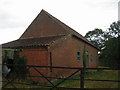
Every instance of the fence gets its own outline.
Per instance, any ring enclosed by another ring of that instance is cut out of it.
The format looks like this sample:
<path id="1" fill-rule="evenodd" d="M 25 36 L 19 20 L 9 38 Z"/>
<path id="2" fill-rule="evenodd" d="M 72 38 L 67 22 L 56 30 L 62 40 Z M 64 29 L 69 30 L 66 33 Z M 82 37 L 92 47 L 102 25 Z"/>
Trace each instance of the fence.
<path id="1" fill-rule="evenodd" d="M 52 66 L 54 67 L 48 66 L 42 66 L 28 65 L 24 66 L 22 65 L 18 65 L 22 67 L 27 67 L 28 69 L 33 68 L 38 74 L 39 72 L 39 76 L 28 76 L 31 77 L 35 77 L 44 78 L 49 83 L 48 86 L 45 84 L 46 85 L 40 84 L 38 85 L 42 87 L 42 88 L 47 87 L 50 89 L 51 90 L 55 88 L 57 89 L 62 88 L 58 86 L 63 83 L 67 80 L 79 80 L 80 82 L 80 86 L 79 88 L 83 89 L 84 87 L 84 81 L 100 81 L 115 82 L 120 82 L 120 80 L 103 80 L 89 79 L 85 79 L 84 77 L 86 72 L 84 71 L 89 70 L 98 70 L 96 71 L 105 70 L 118 70 L 120 69 L 106 68 L 87 68 L 73 67 L 56 67 Z M 75 71 L 66 77 L 65 78 L 61 77 L 52 77 L 46 76 L 42 73 L 41 72 L 38 68 L 43 68 L 52 69 L 50 68 L 55 69 L 64 69 L 69 70 L 73 70 Z M 11 79 L 10 78 L 6 78 L 5 75 L 3 78 L 7 80 L 5 81 L 6 80 L 1 81 L 5 84 L 1 87 L 4 88 L 8 87 L 7 86 L 11 84 L 11 85 L 13 88 L 17 88 L 16 85 L 13 84 L 20 84 L 29 85 L 33 85 L 33 83 L 25 83 L 17 82 L 15 81 L 17 77 L 17 76 Z M 78 74 L 80 78 L 78 79 L 72 78 L 72 79 L 70 78 L 76 74 L 77 73 L 81 73 L 79 74 Z M 60 82 L 55 83 L 50 80 L 50 78 L 55 79 L 60 79 L 60 81 L 58 80 Z M 61 87 L 64 88 L 66 87 Z M 8 65 L 7 63 L 6 65 Z"/>

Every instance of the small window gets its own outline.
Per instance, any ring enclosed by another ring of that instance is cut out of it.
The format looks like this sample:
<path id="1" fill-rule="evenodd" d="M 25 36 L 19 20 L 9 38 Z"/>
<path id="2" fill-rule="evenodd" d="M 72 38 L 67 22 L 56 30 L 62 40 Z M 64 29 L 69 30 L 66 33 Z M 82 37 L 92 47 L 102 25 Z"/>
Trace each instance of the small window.
<path id="1" fill-rule="evenodd" d="M 91 54 L 91 63 L 93 60 L 93 56 Z"/>
<path id="2" fill-rule="evenodd" d="M 77 52 L 77 60 L 80 61 L 80 52 Z"/>

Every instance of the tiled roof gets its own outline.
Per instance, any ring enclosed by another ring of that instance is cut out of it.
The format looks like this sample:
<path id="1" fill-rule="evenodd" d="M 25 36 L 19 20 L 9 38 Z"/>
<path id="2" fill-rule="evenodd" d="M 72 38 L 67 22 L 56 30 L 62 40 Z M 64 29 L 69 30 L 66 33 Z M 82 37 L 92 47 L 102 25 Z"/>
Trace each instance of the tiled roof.
<path id="1" fill-rule="evenodd" d="M 35 46 L 33 47 L 42 46 L 47 46 L 59 39 L 65 36 L 63 35 L 59 36 L 54 36 L 46 37 L 34 38 L 24 39 L 20 39 L 10 42 L 3 44 L 2 45 L 3 48 L 19 48 L 27 47 L 31 47 Z"/>

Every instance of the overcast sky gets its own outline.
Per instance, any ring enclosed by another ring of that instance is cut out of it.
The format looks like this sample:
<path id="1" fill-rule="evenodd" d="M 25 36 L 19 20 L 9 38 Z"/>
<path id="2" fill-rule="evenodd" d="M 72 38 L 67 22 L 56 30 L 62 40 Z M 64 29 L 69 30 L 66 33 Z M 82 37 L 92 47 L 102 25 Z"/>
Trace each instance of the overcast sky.
<path id="1" fill-rule="evenodd" d="M 104 30 L 106 30 L 112 22 L 117 21 L 118 19 L 118 1 L 120 0 L 0 0 L 0 44 L 8 42 L 14 40 L 18 39 L 21 35 L 23 33 L 33 20 L 40 12 L 43 9 L 69 26 L 84 36 L 87 32 L 92 30 L 96 28 L 100 28 Z"/>

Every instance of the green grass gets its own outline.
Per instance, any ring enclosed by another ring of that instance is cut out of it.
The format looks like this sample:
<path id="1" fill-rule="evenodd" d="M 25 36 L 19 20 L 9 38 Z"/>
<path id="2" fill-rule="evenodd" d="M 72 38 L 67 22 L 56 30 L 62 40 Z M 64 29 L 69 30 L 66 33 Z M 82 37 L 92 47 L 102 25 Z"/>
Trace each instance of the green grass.
<path id="1" fill-rule="evenodd" d="M 103 71 L 98 71 L 86 74 L 85 77 L 85 79 L 89 79 L 104 80 L 118 80 L 118 71 L 116 70 L 109 70 L 107 71 L 103 70 L 105 71 L 101 70 Z M 108 82 L 104 81 L 106 82 L 100 81 L 85 81 L 84 87 L 87 88 L 118 88 L 118 82 Z M 80 86 L 80 80 L 66 80 L 65 82 L 59 85 L 59 87 L 76 88 L 79 88 Z M 32 85 L 15 84 L 14 85 L 18 88 L 41 88 L 40 83 L 38 82 L 24 81 L 25 80 L 19 82 L 26 83 L 32 83 Z M 80 78 L 79 74 L 78 76 L 74 76 L 69 79 L 80 79 Z M 53 82 L 54 84 L 55 85 L 61 81 L 62 80 L 58 80 Z M 9 88 L 13 88 L 10 84 L 6 87 Z M 51 87 L 51 84 L 44 84 L 46 85 L 50 85 Z"/>
<path id="2" fill-rule="evenodd" d="M 28 81 L 28 80 L 14 80 L 14 82 L 12 82 L 13 84 L 16 88 L 41 88 L 41 86 L 38 85 L 39 83 L 36 82 L 33 82 L 33 81 Z M 14 88 L 11 84 L 9 84 L 5 88 Z M 3 87 L 7 82 L 3 82 L 2 84 L 3 84 Z M 25 84 L 17 84 L 16 82 L 18 82 L 18 83 L 25 83 Z M 3 78 L 4 81 L 7 81 L 7 80 Z M 27 85 L 27 84 L 31 84 L 31 85 Z M 15 83 L 14 83 L 15 82 Z"/>
<path id="3" fill-rule="evenodd" d="M 85 88 L 118 88 L 118 82 L 113 82 L 99 81 L 85 81 Z M 90 76 L 85 79 L 92 79 L 105 80 L 118 80 L 118 71 L 101 71 L 100 73 L 93 75 Z"/>
<path id="4" fill-rule="evenodd" d="M 85 75 L 85 79 L 89 79 L 104 80 L 118 80 L 118 71 L 98 71 L 100 72 L 95 72 L 88 74 Z M 100 81 L 85 81 L 85 85 L 84 83 L 85 86 L 83 87 L 88 88 L 118 88 L 118 83 L 116 82 L 108 82 L 104 81 L 106 82 Z M 80 80 L 75 81 L 77 80 L 72 81 L 74 80 L 66 80 L 65 82 L 58 86 L 60 87 L 64 87 L 75 88 L 79 88 L 80 86 Z M 79 79 L 81 78 L 78 76 L 73 77 Z"/>

